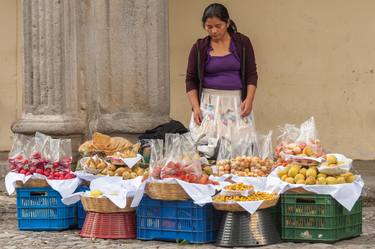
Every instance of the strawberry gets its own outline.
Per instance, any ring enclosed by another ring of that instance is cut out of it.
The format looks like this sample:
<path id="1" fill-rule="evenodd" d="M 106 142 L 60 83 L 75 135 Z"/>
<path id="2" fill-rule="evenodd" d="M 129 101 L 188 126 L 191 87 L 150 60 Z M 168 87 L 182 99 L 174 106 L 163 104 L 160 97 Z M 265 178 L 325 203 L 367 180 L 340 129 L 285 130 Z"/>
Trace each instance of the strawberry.
<path id="1" fill-rule="evenodd" d="M 28 173 L 27 172 L 25 169 L 21 169 L 19 173 L 24 174 Z"/>
<path id="2" fill-rule="evenodd" d="M 43 174 L 45 172 L 41 169 L 36 169 L 36 173 L 39 174 Z M 31 171 L 31 170 L 30 169 L 30 171 Z"/>
<path id="3" fill-rule="evenodd" d="M 53 175 L 53 177 L 58 178 L 59 178 L 60 175 L 59 172 L 54 172 Z"/>

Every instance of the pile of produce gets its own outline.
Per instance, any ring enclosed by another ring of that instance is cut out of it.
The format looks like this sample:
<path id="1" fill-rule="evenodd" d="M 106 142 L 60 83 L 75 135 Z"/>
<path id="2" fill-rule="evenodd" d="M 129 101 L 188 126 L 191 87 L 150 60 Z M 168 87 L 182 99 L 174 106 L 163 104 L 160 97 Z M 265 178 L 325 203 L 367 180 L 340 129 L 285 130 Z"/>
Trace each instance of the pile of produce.
<path id="1" fill-rule="evenodd" d="M 275 155 L 277 159 L 276 165 L 285 165 L 292 162 L 297 163 L 301 165 L 317 165 L 319 160 L 314 160 L 325 155 L 319 139 L 318 140 L 318 136 L 314 118 L 311 117 L 300 125 L 300 128 L 290 124 L 286 124 L 279 128 L 281 135 L 277 139 L 277 145 L 275 149 Z"/>
<path id="2" fill-rule="evenodd" d="M 273 160 L 267 158 L 263 159 L 257 156 L 238 156 L 231 160 L 222 160 L 217 162 L 218 168 L 218 176 L 221 176 L 225 174 L 232 174 L 240 176 L 261 177 L 267 176 L 273 169 L 274 164 Z"/>
<path id="3" fill-rule="evenodd" d="M 108 176 L 122 176 L 124 180 L 131 179 L 135 178 L 139 176 L 148 176 L 148 170 L 141 167 L 137 165 L 131 168 L 123 165 L 121 166 L 115 165 L 104 160 L 97 156 L 87 157 L 82 159 L 81 162 L 83 169 L 87 172 L 95 175 Z"/>
<path id="4" fill-rule="evenodd" d="M 44 175 L 51 180 L 60 180 L 71 179 L 76 177 L 71 170 L 72 159 L 71 142 L 69 139 L 54 139 L 41 133 L 37 132 L 34 137 L 29 137 L 24 135 L 18 134 L 15 137 L 12 150 L 9 155 L 8 162 L 10 171 L 26 175 L 26 176 L 36 174 Z"/>
<path id="5" fill-rule="evenodd" d="M 205 184 L 218 184 L 217 182 L 209 180 L 209 175 L 202 173 L 201 164 L 197 161 L 193 162 L 188 165 L 184 165 L 178 162 L 177 163 L 170 161 L 164 166 L 157 166 L 153 168 L 151 175 L 154 179 L 163 179 L 172 178 L 181 180 L 192 183 Z"/>
<path id="6" fill-rule="evenodd" d="M 277 172 L 277 173 L 281 180 L 287 182 L 291 184 L 295 184 L 318 185 L 329 185 L 338 184 L 351 183 L 355 181 L 356 177 L 350 172 L 344 173 L 337 175 L 328 175 L 324 173 L 320 173 L 316 166 L 305 167 L 295 164 L 288 164 L 285 168 Z"/>
<path id="7" fill-rule="evenodd" d="M 125 153 L 125 152 L 130 150 L 131 152 L 133 144 L 131 142 L 124 138 L 120 137 L 111 137 L 107 135 L 102 134 L 96 131 L 93 135 L 93 139 L 85 142 L 79 147 L 79 151 L 83 156 L 91 155 L 99 153 L 103 153 L 107 156 L 112 155 L 117 152 Z"/>
<path id="8" fill-rule="evenodd" d="M 273 200 L 277 198 L 277 194 L 273 193 L 261 192 L 255 192 L 248 196 L 232 196 L 218 195 L 213 198 L 213 201 L 216 202 L 227 202 L 246 201 L 254 201 L 269 200 Z"/>

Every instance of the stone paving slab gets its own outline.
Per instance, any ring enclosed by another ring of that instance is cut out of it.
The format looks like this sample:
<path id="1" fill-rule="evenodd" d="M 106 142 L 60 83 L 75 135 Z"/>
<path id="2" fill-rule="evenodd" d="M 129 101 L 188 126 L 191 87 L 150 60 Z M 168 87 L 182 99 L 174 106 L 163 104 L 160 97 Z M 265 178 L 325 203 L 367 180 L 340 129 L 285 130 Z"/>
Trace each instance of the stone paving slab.
<path id="1" fill-rule="evenodd" d="M 115 240 L 93 239 L 81 238 L 78 233 L 78 230 L 71 230 L 59 232 L 42 232 L 18 231 L 15 210 L 15 198 L 0 195 L 0 249 L 23 249 L 27 248 L 50 249 L 95 248 L 101 249 L 108 248 L 115 249 L 119 248 L 136 249 L 159 249 L 163 248 L 170 249 L 174 248 L 183 249 L 188 248 L 209 249 L 218 247 L 211 244 L 199 245 L 180 245 L 170 242 L 149 241 L 127 240 Z M 262 247 L 266 249 L 270 248 L 286 248 L 290 249 L 297 248 L 317 249 L 326 248 L 375 248 L 375 204 L 371 202 L 366 204 L 363 211 L 363 234 L 359 237 L 348 240 L 341 241 L 334 244 L 328 244 L 318 243 L 314 244 L 304 243 L 284 243 Z"/>

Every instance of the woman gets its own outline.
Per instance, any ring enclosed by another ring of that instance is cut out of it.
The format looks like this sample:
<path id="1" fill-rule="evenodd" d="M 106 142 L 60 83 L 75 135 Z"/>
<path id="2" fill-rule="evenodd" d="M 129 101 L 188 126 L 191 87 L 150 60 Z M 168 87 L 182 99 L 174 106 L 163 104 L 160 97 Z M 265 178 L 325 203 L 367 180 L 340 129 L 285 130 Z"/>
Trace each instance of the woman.
<path id="1" fill-rule="evenodd" d="M 193 112 L 190 124 L 190 130 L 195 138 L 205 133 L 206 138 L 230 138 L 232 133 L 240 129 L 255 130 L 252 109 L 258 79 L 254 54 L 252 46 L 248 37 L 238 32 L 235 23 L 230 19 L 226 6 L 216 3 L 208 6 L 204 11 L 202 19 L 203 26 L 209 35 L 202 39 L 198 39 L 191 49 L 189 56 L 186 78 L 186 91 L 192 107 Z"/>

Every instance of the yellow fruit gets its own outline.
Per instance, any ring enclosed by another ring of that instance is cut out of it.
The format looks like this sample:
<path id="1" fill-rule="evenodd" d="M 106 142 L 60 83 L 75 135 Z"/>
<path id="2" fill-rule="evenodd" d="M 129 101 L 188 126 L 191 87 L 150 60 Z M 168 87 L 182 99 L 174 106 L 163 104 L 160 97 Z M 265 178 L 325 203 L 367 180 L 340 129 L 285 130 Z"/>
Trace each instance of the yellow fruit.
<path id="1" fill-rule="evenodd" d="M 312 156 L 314 153 L 312 147 L 310 145 L 306 146 L 303 150 L 302 153 L 307 155 L 308 156 Z"/>
<path id="2" fill-rule="evenodd" d="M 342 184 L 346 183 L 346 181 L 344 177 L 340 176 L 336 178 L 337 182 L 337 184 Z"/>
<path id="3" fill-rule="evenodd" d="M 355 181 L 355 175 L 352 174 L 352 175 L 345 177 L 345 182 L 347 183 L 351 183 Z"/>
<path id="4" fill-rule="evenodd" d="M 283 175 L 281 178 L 282 182 L 283 181 L 287 180 L 285 179 L 289 177 L 287 175 Z"/>
<path id="5" fill-rule="evenodd" d="M 298 174 L 299 170 L 298 168 L 294 167 L 292 167 L 288 172 L 288 176 L 293 178 Z"/>
<path id="6" fill-rule="evenodd" d="M 338 184 L 337 183 L 337 181 L 335 177 L 332 177 L 330 176 L 326 178 L 326 181 L 328 185 Z"/>
<path id="7" fill-rule="evenodd" d="M 305 177 L 306 175 L 306 173 L 307 169 L 305 168 L 301 168 L 299 172 L 299 173 L 304 175 Z"/>
<path id="8" fill-rule="evenodd" d="M 298 174 L 294 177 L 294 179 L 297 183 L 298 181 L 299 180 L 305 180 L 305 175 L 304 175 L 300 173 Z"/>
<path id="9" fill-rule="evenodd" d="M 301 179 L 297 181 L 296 184 L 305 184 L 305 180 L 301 180 Z"/>
<path id="10" fill-rule="evenodd" d="M 130 176 L 132 179 L 137 177 L 137 174 L 135 172 L 132 172 L 131 171 Z"/>
<path id="11" fill-rule="evenodd" d="M 125 171 L 122 176 L 124 180 L 130 179 L 131 178 L 130 173 L 130 172 Z"/>
<path id="12" fill-rule="evenodd" d="M 325 178 L 328 176 L 324 173 L 319 173 L 317 176 L 317 178 L 324 177 Z"/>
<path id="13" fill-rule="evenodd" d="M 287 177 L 285 181 L 291 184 L 294 184 L 295 183 L 294 178 L 290 177 Z"/>
<path id="14" fill-rule="evenodd" d="M 332 155 L 327 155 L 326 158 L 327 156 L 327 161 L 328 165 L 333 164 L 337 164 L 337 160 L 336 156 Z"/>
<path id="15" fill-rule="evenodd" d="M 281 177 L 288 174 L 288 168 L 285 168 L 281 170 L 277 173 L 280 178 L 283 178 Z"/>
<path id="16" fill-rule="evenodd" d="M 103 194 L 100 190 L 96 189 L 94 190 L 92 190 L 89 195 L 91 197 L 97 198 L 101 196 Z"/>
<path id="17" fill-rule="evenodd" d="M 316 184 L 321 185 L 326 185 L 327 183 L 326 178 L 322 176 L 318 177 Z"/>
<path id="18" fill-rule="evenodd" d="M 310 167 L 306 172 L 306 176 L 309 177 L 311 176 L 312 177 L 316 178 L 317 174 L 317 171 L 315 167 Z"/>
<path id="19" fill-rule="evenodd" d="M 305 182 L 306 182 L 306 185 L 315 185 L 316 181 L 315 177 L 311 176 L 307 177 L 307 178 Z"/>

